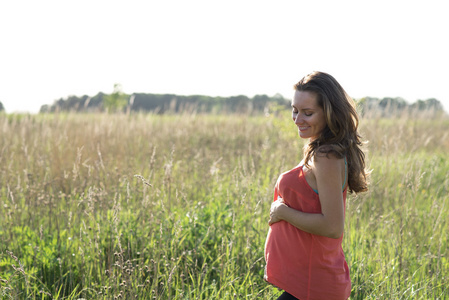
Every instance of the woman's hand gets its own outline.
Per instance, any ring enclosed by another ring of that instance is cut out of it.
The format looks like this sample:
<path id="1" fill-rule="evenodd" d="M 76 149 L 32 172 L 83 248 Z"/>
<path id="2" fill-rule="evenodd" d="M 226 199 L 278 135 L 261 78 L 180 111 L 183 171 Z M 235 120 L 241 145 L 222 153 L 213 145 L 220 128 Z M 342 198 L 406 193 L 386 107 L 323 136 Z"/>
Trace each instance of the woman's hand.
<path id="1" fill-rule="evenodd" d="M 271 225 L 282 220 L 281 213 L 282 209 L 287 206 L 281 197 L 278 197 L 276 201 L 275 201 L 271 204 L 270 213 L 269 225 Z"/>

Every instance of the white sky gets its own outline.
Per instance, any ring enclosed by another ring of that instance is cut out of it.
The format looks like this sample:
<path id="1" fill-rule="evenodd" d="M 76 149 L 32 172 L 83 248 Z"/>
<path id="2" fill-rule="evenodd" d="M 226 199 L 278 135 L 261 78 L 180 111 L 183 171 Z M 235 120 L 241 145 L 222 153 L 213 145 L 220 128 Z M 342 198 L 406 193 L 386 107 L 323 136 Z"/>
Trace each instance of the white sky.
<path id="1" fill-rule="evenodd" d="M 52 104 L 55 100 L 72 95 L 95 95 L 99 92 L 112 93 L 114 83 L 120 83 L 126 93 L 172 93 L 182 95 L 199 94 L 213 96 L 221 96 L 266 94 L 270 96 L 279 93 L 288 98 L 293 94 L 292 85 L 305 75 L 314 70 L 329 72 L 338 80 L 352 97 L 401 97 L 412 103 L 418 99 L 437 98 L 449 112 L 449 45 L 448 41 L 449 21 L 447 0 L 408 1 L 388 0 L 365 1 L 361 0 L 298 1 L 206 0 L 152 1 L 48 0 L 10 1 L 0 0 L 0 100 L 8 113 L 20 111 L 37 112 L 43 104 Z"/>

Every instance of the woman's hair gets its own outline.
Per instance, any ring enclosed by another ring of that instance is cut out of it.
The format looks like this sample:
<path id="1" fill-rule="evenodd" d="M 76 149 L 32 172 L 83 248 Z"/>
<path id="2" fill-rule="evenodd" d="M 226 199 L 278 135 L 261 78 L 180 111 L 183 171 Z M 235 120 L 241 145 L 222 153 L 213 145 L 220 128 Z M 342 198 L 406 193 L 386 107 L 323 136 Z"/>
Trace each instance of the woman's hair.
<path id="1" fill-rule="evenodd" d="M 348 180 L 349 192 L 363 192 L 368 190 L 368 173 L 365 169 L 365 155 L 361 149 L 362 141 L 360 136 L 357 131 L 358 127 L 358 118 L 354 102 L 347 94 L 339 83 L 329 74 L 315 71 L 301 79 L 294 87 L 297 91 L 308 91 L 317 94 L 317 104 L 323 109 L 327 125 L 318 137 L 304 147 L 305 163 L 307 165 L 311 158 L 318 154 L 323 154 L 327 155 L 331 153 L 340 158 L 346 157 L 348 164 Z"/>

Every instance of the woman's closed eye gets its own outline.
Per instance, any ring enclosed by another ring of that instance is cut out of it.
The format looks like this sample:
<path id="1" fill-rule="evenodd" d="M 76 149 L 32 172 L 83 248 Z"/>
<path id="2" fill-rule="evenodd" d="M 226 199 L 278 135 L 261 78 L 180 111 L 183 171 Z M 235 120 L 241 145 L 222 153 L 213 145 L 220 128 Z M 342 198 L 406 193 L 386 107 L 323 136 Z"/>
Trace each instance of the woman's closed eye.
<path id="1" fill-rule="evenodd" d="M 302 114 L 305 116 L 309 117 L 313 115 L 313 112 L 309 111 L 302 111 Z M 295 108 L 292 108 L 292 112 L 293 114 L 297 114 L 301 112 Z"/>

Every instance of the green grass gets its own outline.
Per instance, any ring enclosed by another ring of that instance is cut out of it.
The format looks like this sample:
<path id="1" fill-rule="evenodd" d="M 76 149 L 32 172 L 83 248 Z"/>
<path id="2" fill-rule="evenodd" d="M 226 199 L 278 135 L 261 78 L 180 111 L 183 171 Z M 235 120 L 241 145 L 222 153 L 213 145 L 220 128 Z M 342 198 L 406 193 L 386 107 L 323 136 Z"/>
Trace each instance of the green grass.
<path id="1" fill-rule="evenodd" d="M 0 217 L 0 299 L 274 299 L 280 292 L 263 281 L 263 251 L 268 225 L 268 213 L 275 181 L 280 173 L 294 167 L 300 160 L 303 145 L 288 115 L 264 117 L 197 115 L 61 115 L 0 115 Z M 343 247 L 349 264 L 353 286 L 351 299 L 448 299 L 449 253 L 448 249 L 449 123 L 446 119 L 430 120 L 362 120 L 361 132 L 369 142 L 367 146 L 368 166 L 373 169 L 369 193 L 348 197 Z"/>

